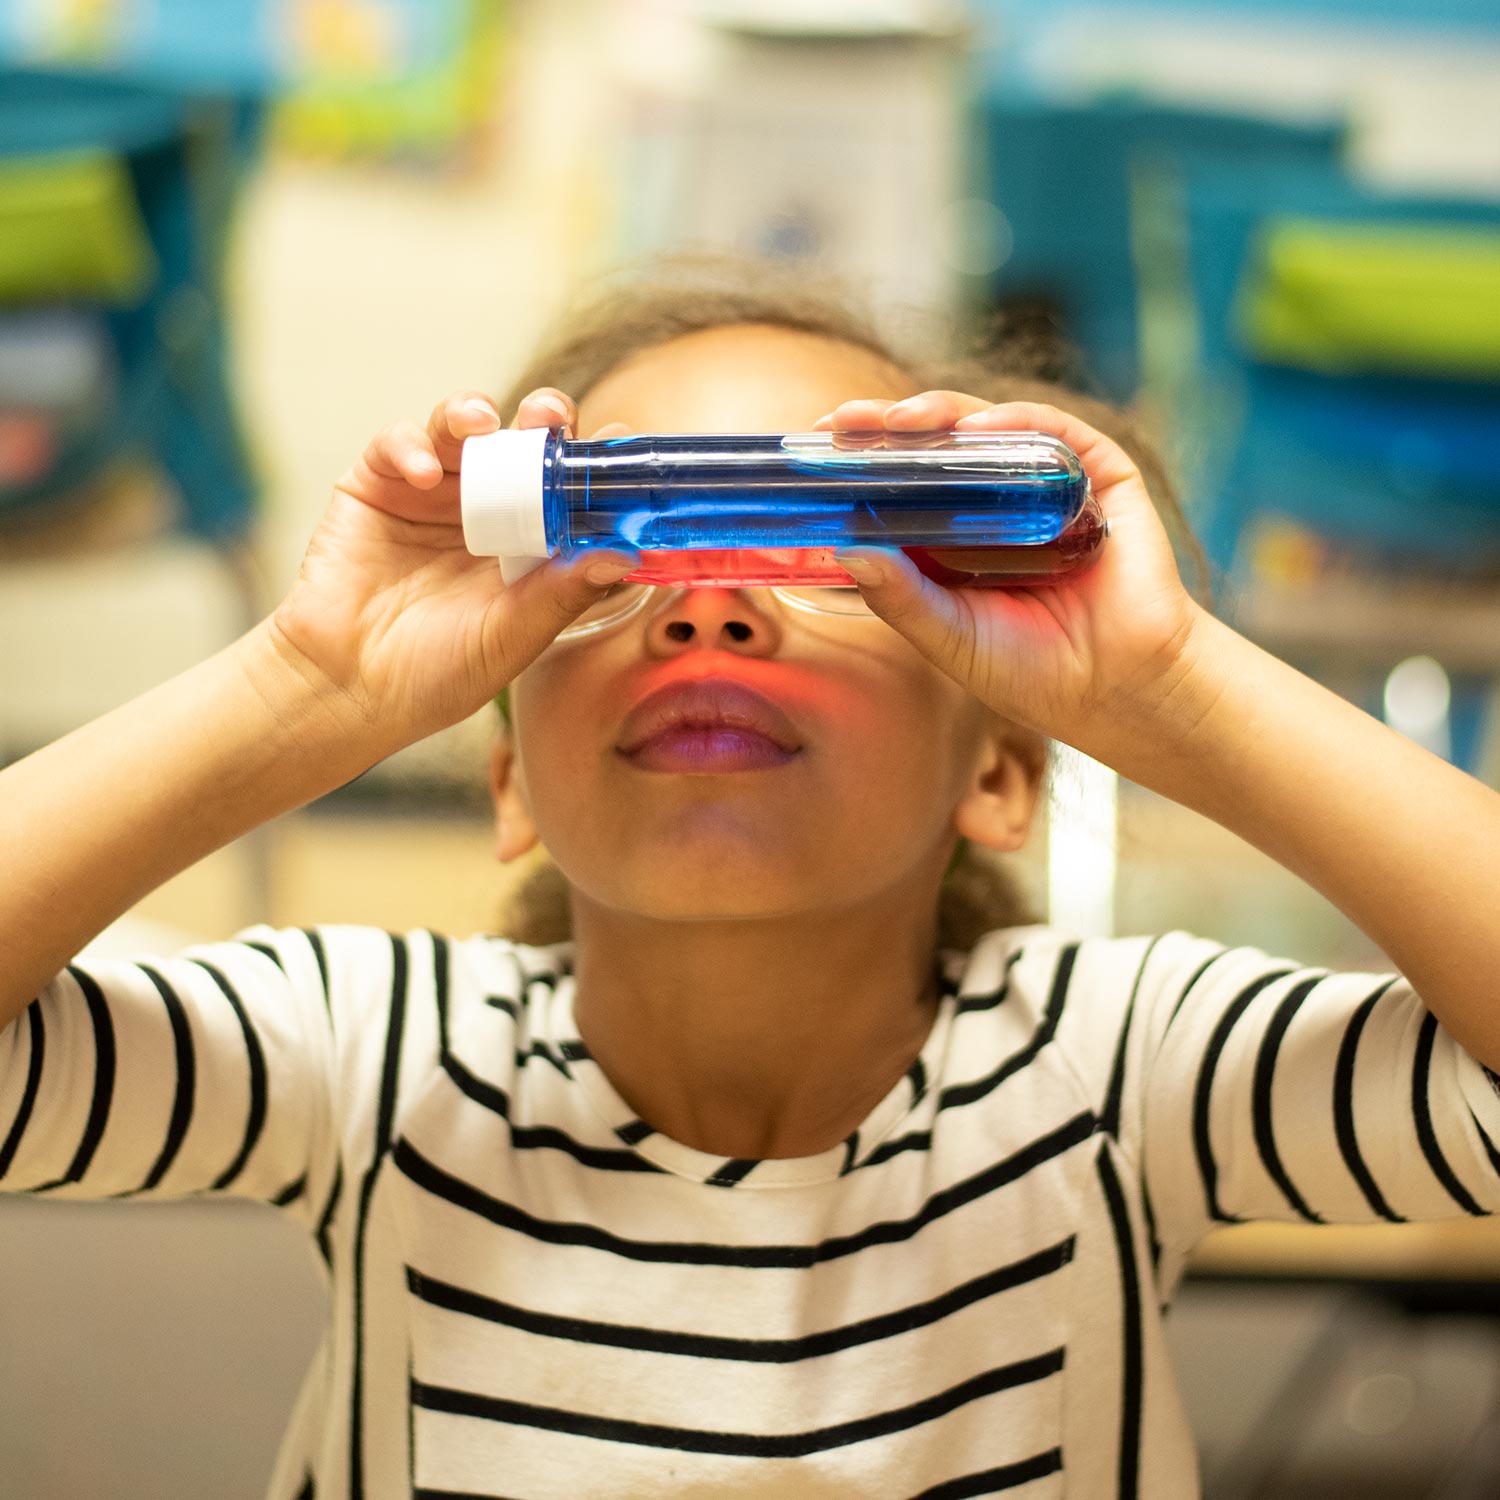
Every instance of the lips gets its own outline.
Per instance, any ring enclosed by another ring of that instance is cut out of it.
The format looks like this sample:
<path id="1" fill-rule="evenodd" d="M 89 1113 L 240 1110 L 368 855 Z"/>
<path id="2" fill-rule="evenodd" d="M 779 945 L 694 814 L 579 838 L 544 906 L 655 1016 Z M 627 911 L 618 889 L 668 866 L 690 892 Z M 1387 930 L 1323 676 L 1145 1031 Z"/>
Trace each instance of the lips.
<path id="1" fill-rule="evenodd" d="M 633 757 L 658 737 L 696 733 L 731 737 L 758 736 L 788 755 L 802 748 L 802 740 L 783 711 L 769 699 L 737 681 L 719 676 L 669 684 L 647 695 L 632 710 L 623 724 L 618 747 L 622 754 Z"/>

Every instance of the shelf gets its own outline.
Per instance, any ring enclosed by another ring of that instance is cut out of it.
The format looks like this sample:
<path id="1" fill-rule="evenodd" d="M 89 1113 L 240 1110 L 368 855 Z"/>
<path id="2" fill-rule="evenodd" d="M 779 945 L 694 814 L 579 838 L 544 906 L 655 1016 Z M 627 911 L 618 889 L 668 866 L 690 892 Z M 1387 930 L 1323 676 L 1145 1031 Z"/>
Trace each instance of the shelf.
<path id="1" fill-rule="evenodd" d="M 1420 654 L 1433 656 L 1450 672 L 1500 673 L 1500 579 L 1469 583 L 1403 579 L 1378 581 L 1334 578 L 1309 587 L 1258 586 L 1235 600 L 1234 626 L 1269 651 L 1282 656 L 1336 656 L 1345 663 L 1389 667 L 1405 657 Z"/>
<path id="2" fill-rule="evenodd" d="M 1193 1255 L 1189 1270 L 1200 1276 L 1324 1279 L 1494 1281 L 1500 1264 L 1500 1221 L 1456 1219 L 1408 1224 L 1320 1225 L 1253 1223 L 1215 1231 Z"/>

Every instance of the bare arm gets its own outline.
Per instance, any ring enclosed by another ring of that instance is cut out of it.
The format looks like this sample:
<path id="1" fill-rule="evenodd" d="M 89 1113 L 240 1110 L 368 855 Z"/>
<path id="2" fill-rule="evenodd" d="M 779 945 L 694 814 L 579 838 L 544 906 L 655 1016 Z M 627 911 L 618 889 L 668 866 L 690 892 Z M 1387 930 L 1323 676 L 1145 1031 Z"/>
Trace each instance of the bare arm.
<path id="1" fill-rule="evenodd" d="M 1500 1071 L 1500 795 L 1402 736 L 1204 613 L 1192 634 L 1179 686 L 1168 702 L 1094 751 L 1132 779 L 1206 815 L 1262 850 L 1325 895 L 1384 951 L 1433 1013 L 1473 1057 Z"/>
<path id="2" fill-rule="evenodd" d="M 266 622 L 214 657 L 0 772 L 0 848 L 13 852 L 0 893 L 0 1026 L 8 1024 L 91 938 L 150 891 L 196 861 L 272 817 L 312 800 L 366 769 L 381 754 L 370 736 L 357 736 L 336 704 L 287 664 Z"/>

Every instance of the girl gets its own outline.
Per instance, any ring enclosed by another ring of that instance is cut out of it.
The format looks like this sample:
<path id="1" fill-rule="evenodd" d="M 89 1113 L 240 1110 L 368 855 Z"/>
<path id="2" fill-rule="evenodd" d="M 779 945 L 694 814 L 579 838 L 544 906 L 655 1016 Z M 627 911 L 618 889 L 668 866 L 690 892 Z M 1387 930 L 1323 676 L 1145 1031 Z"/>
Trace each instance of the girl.
<path id="1" fill-rule="evenodd" d="M 879 548 L 846 554 L 858 591 L 616 589 L 634 558 L 600 552 L 550 562 L 509 589 L 461 544 L 456 473 L 463 439 L 495 428 L 513 404 L 468 391 L 378 435 L 338 485 L 296 583 L 271 617 L 222 654 L 0 775 L 0 831 L 12 856 L 1 896 L 0 1185 L 60 1197 L 243 1195 L 278 1205 L 313 1235 L 329 1274 L 331 1321 L 294 1412 L 270 1490 L 280 1497 L 763 1497 L 1192 1496 L 1194 1453 L 1164 1352 L 1160 1314 L 1196 1241 L 1214 1224 L 1248 1219 L 1375 1220 L 1486 1213 L 1500 1207 L 1499 1013 L 1486 978 L 1500 971 L 1500 797 L 1240 638 L 1187 592 L 1127 428 L 1083 398 L 985 372 L 947 380 L 900 358 L 843 312 L 749 277 L 717 293 L 614 292 L 528 373 L 514 423 L 618 432 L 1050 430 L 1078 450 L 1113 532 L 1098 562 L 1071 583 L 1029 591 L 945 591 Z M 87 939 L 140 896 L 203 854 L 475 710 L 509 684 L 513 722 L 491 765 L 502 860 L 544 844 L 565 890 L 568 933 L 540 942 L 338 928 L 252 931 L 160 962 L 68 963 Z M 1005 854 L 1026 841 L 1052 740 L 1063 740 L 1254 842 L 1333 900 L 1389 955 L 1399 974 L 1335 974 L 1185 934 L 1080 941 L 1000 903 L 963 937 L 945 876 L 960 846 Z"/>

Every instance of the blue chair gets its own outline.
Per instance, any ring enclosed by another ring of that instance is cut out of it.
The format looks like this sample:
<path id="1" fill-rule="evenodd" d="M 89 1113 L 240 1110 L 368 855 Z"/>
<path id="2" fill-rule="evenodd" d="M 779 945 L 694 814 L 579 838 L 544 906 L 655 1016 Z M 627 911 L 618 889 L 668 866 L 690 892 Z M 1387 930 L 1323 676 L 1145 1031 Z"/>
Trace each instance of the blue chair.
<path id="1" fill-rule="evenodd" d="M 1432 228 L 1500 241 L 1500 204 L 1374 193 L 1334 173 L 1307 167 L 1230 171 L 1221 159 L 1205 155 L 1184 165 L 1190 300 L 1196 326 L 1198 358 L 1182 413 L 1201 459 L 1191 480 L 1195 522 L 1212 561 L 1237 589 L 1251 582 L 1247 540 L 1257 519 L 1281 516 L 1322 536 L 1373 580 L 1421 569 L 1455 583 L 1500 573 L 1500 382 L 1474 370 L 1444 372 L 1441 349 L 1401 370 L 1400 360 L 1350 352 L 1343 368 L 1260 343 L 1246 310 L 1265 287 L 1274 235 L 1288 225 L 1324 231 Z M 1463 768 L 1476 769 L 1496 676 L 1473 670 L 1452 673 L 1451 759 Z M 1357 702 L 1381 718 L 1384 671 L 1369 671 Z"/>
<path id="2" fill-rule="evenodd" d="M 44 472 L 0 487 L 0 546 L 8 517 L 28 524 L 66 515 L 70 503 L 124 458 L 144 457 L 167 476 L 181 501 L 174 527 L 212 547 L 246 629 L 260 616 L 259 573 L 249 538 L 259 494 L 229 380 L 222 281 L 227 228 L 236 197 L 257 152 L 263 109 L 255 96 L 197 95 L 174 86 L 134 83 L 98 74 L 0 70 L 0 167 L 102 152 L 121 162 L 149 250 L 151 276 L 139 294 L 91 303 L 81 296 L 53 302 L 104 333 L 113 376 L 104 400 L 84 403 L 85 419 L 66 423 Z M 265 911 L 271 887 L 269 846 L 262 830 L 244 841 L 255 912 Z M 0 317 L 25 309 L 0 301 Z"/>
<path id="3" fill-rule="evenodd" d="M 997 299 L 1038 298 L 1059 308 L 1066 336 L 1078 347 L 1101 394 L 1116 400 L 1131 400 L 1141 380 L 1138 275 L 1134 252 L 1135 206 L 1141 172 L 1169 170 L 1177 159 L 1192 152 L 1215 151 L 1233 170 L 1261 163 L 1335 162 L 1341 148 L 1344 128 L 1337 122 L 1302 125 L 1193 110 L 1143 100 L 1115 99 L 1074 106 L 991 94 L 978 104 L 986 189 L 1010 225 L 1014 242 L 993 286 Z"/>
<path id="4" fill-rule="evenodd" d="M 262 111 L 251 98 L 208 98 L 93 74 L 0 71 L 0 163 L 102 149 L 118 155 L 127 169 L 156 266 L 155 279 L 137 302 L 96 309 L 108 332 L 117 370 L 115 400 L 85 429 L 68 436 L 46 473 L 27 483 L 0 488 L 0 517 L 50 507 L 126 453 L 143 452 L 158 461 L 183 498 L 182 528 L 214 543 L 243 537 L 252 519 L 257 489 L 229 387 L 221 280 L 226 228 L 236 193 L 256 152 Z"/>
<path id="5" fill-rule="evenodd" d="M 1231 574 L 1243 567 L 1239 546 L 1250 518 L 1270 508 L 1356 547 L 1401 552 L 1462 572 L 1500 558 L 1500 386 L 1494 380 L 1442 373 L 1439 365 L 1405 371 L 1389 368 L 1312 369 L 1256 349 L 1243 324 L 1243 299 L 1254 290 L 1265 234 L 1279 224 L 1443 226 L 1500 233 L 1500 204 L 1375 195 L 1338 175 L 1305 168 L 1231 172 L 1223 161 L 1204 156 L 1190 163 L 1185 174 L 1190 285 L 1199 349 L 1197 380 L 1210 395 L 1215 420 L 1199 433 L 1206 460 L 1198 485 L 1205 545 L 1216 564 Z"/>

